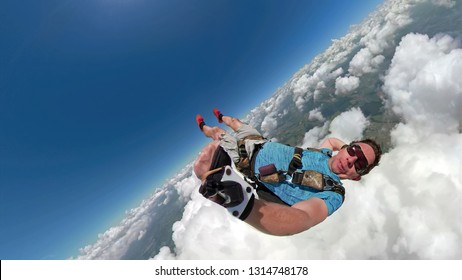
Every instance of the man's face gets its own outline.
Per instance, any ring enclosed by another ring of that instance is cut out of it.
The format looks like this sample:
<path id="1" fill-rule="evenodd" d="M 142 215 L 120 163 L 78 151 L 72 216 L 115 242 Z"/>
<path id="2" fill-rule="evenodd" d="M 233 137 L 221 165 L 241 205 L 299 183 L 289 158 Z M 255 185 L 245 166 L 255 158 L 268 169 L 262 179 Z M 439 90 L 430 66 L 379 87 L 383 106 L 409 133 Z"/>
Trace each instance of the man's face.
<path id="1" fill-rule="evenodd" d="M 342 179 L 355 179 L 359 178 L 361 174 L 361 170 L 373 163 L 375 159 L 375 155 L 373 149 L 369 145 L 362 143 L 355 143 L 347 148 L 341 149 L 336 155 L 329 159 L 329 165 L 330 169 Z"/>

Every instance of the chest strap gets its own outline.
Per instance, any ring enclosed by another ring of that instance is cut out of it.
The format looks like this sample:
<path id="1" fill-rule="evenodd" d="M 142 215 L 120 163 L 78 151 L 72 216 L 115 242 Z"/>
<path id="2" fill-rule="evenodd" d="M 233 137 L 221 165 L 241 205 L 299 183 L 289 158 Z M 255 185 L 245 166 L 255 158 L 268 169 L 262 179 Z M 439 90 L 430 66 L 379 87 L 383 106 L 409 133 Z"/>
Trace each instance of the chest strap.
<path id="1" fill-rule="evenodd" d="M 342 196 L 342 201 L 344 201 L 345 195 L 345 188 L 338 182 L 334 180 L 330 177 L 319 172 L 311 170 L 304 170 L 300 172 L 295 172 L 292 176 L 292 183 L 307 187 L 310 187 L 322 191 L 332 191 L 337 193 Z"/>
<path id="2" fill-rule="evenodd" d="M 345 189 L 342 184 L 336 181 L 330 177 L 319 172 L 312 170 L 303 170 L 300 172 L 295 171 L 302 168 L 302 164 L 301 160 L 303 149 L 295 146 L 293 158 L 289 164 L 287 175 L 292 176 L 291 182 L 302 186 L 309 187 L 322 191 L 334 191 L 342 196 L 342 203 L 345 198 Z M 320 150 L 314 149 L 312 150 L 316 151 L 321 152 Z"/>

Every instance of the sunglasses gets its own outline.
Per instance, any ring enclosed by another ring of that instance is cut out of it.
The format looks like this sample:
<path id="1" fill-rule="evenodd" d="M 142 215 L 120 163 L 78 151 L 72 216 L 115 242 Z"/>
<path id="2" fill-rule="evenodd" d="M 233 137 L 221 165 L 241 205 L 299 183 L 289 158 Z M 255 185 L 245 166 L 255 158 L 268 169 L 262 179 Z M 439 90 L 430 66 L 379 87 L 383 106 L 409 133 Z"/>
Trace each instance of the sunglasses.
<path id="1" fill-rule="evenodd" d="M 368 166 L 368 162 L 360 146 L 358 145 L 352 144 L 354 145 L 349 145 L 346 149 L 349 155 L 357 157 L 357 158 L 354 164 L 356 172 L 359 175 L 363 175 L 366 171 Z"/>

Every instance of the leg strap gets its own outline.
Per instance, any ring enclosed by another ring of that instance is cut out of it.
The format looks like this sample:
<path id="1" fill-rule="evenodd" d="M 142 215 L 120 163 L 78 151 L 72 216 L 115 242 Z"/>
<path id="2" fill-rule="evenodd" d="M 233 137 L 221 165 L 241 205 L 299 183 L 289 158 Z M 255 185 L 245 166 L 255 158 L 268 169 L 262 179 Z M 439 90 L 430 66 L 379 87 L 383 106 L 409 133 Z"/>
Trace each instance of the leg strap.
<path id="1" fill-rule="evenodd" d="M 240 176 L 229 166 L 224 166 L 224 167 L 209 171 L 206 175 L 206 179 L 198 191 L 206 198 L 224 207 L 234 216 L 244 221 L 250 213 L 253 207 L 255 197 L 254 192 L 254 188 Z"/>

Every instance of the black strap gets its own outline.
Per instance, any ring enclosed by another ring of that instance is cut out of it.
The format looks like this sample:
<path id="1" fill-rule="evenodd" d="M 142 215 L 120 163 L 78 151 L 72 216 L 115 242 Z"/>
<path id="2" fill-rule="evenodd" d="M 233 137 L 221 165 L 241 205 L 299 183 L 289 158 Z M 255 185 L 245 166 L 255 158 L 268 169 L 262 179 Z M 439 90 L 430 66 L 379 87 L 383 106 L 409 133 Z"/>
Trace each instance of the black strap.
<path id="1" fill-rule="evenodd" d="M 337 193 L 341 195 L 342 197 L 342 203 L 344 202 L 345 198 L 345 188 L 342 186 L 335 186 L 330 190 Z"/>
<path id="2" fill-rule="evenodd" d="M 272 202 L 277 203 L 283 205 L 290 206 L 290 205 L 283 201 L 275 194 L 269 189 L 264 185 L 261 183 L 259 183 L 257 188 L 256 191 L 258 195 L 259 199 L 260 199 L 264 200 L 268 202 Z"/>
<path id="3" fill-rule="evenodd" d="M 255 197 L 256 196 L 252 195 L 246 207 L 243 211 L 239 218 L 239 219 L 244 221 L 250 214 L 255 202 Z"/>
<path id="4" fill-rule="evenodd" d="M 255 163 L 257 155 L 264 144 L 256 144 L 252 153 L 252 156 L 250 160 L 250 174 L 249 178 L 254 181 L 258 181 L 255 175 Z"/>
<path id="5" fill-rule="evenodd" d="M 298 169 L 302 167 L 301 156 L 302 158 L 303 149 L 298 147 L 295 147 L 293 157 L 289 165 L 287 174 L 290 176 Z"/>
<path id="6" fill-rule="evenodd" d="M 231 159 L 226 151 L 220 146 L 218 146 L 214 153 L 212 160 L 211 166 L 210 166 L 209 170 L 211 170 L 228 165 L 231 165 Z"/>

